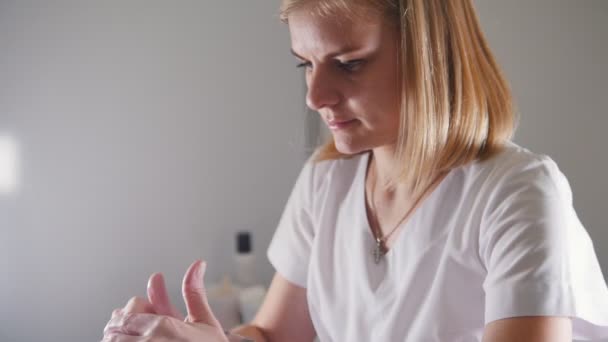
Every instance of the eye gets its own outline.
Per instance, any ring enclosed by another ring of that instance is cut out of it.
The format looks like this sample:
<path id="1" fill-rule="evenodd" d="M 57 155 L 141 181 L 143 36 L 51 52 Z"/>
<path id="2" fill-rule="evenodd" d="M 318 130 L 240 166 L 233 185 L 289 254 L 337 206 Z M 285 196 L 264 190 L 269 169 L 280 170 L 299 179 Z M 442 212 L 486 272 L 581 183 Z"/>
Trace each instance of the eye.
<path id="1" fill-rule="evenodd" d="M 346 71 L 351 72 L 358 70 L 362 65 L 364 61 L 360 59 L 356 60 L 353 60 L 345 62 L 342 62 L 338 61 L 338 66 L 342 69 Z"/>
<path id="2" fill-rule="evenodd" d="M 298 68 L 308 68 L 312 67 L 312 64 L 309 62 L 301 62 L 295 66 Z"/>

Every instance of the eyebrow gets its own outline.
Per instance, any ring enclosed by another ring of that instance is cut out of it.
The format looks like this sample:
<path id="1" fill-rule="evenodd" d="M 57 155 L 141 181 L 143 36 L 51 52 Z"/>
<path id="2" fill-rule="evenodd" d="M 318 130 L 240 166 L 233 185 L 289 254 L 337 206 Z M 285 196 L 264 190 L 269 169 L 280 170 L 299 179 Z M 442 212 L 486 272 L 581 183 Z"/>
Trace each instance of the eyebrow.
<path id="1" fill-rule="evenodd" d="M 328 58 L 332 58 L 339 55 L 359 50 L 359 48 L 355 46 L 346 46 L 335 52 L 331 53 L 324 57 Z M 290 50 L 293 55 L 298 58 L 302 60 L 306 60 L 306 58 L 304 58 L 297 53 L 291 48 Z"/>

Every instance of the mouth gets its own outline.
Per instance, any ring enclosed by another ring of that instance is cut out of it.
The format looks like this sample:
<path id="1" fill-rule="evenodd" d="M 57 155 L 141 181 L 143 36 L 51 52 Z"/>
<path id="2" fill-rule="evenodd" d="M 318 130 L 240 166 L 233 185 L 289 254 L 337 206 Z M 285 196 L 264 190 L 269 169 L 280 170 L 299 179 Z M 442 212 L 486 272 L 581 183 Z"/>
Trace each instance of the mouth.
<path id="1" fill-rule="evenodd" d="M 328 119 L 327 124 L 330 130 L 335 131 L 341 130 L 349 127 L 356 123 L 358 120 L 354 119 L 346 120 L 341 120 L 335 119 L 333 120 L 329 120 Z"/>

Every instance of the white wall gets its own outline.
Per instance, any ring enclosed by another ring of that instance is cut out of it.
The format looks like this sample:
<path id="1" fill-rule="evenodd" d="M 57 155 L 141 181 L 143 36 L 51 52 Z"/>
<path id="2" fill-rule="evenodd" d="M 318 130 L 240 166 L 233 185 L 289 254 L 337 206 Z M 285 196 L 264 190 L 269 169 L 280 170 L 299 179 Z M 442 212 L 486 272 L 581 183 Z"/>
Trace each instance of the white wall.
<path id="1" fill-rule="evenodd" d="M 240 229 L 253 229 L 260 278 L 267 283 L 273 271 L 263 255 L 305 154 L 306 128 L 301 81 L 290 55 L 287 32 L 277 20 L 277 1 L 164 1 L 156 0 L 56 1 L 0 0 L 0 135 L 10 133 L 20 145 L 22 183 L 17 193 L 0 195 L 0 341 L 97 341 L 111 311 L 135 294 L 144 295 L 147 276 L 154 271 L 165 272 L 174 300 L 179 300 L 179 281 L 188 264 L 197 257 L 209 260 L 208 280 L 215 281 L 230 267 L 233 233 Z M 593 238 L 605 272 L 608 276 L 608 235 L 602 215 L 606 211 L 608 159 L 602 134 L 608 125 L 605 109 L 608 50 L 605 38 L 608 33 L 608 2 L 601 0 L 554 0 L 516 1 L 486 0 L 477 2 L 489 40 L 513 85 L 523 119 L 516 140 L 536 151 L 551 154 L 570 179 L 578 212 Z"/>

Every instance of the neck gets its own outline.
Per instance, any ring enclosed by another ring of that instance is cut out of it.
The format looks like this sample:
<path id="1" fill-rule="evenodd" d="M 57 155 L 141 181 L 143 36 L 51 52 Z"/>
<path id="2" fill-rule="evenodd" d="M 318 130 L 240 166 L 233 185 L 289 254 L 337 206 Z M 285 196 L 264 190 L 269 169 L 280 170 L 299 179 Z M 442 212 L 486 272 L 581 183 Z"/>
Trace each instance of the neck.
<path id="1" fill-rule="evenodd" d="M 392 146 L 385 146 L 376 148 L 371 151 L 371 158 L 368 167 L 368 177 L 366 177 L 366 186 L 376 190 L 380 195 L 390 199 L 399 196 L 409 197 L 414 196 L 412 185 L 401 182 L 395 178 L 402 167 L 395 155 L 395 148 Z M 428 184 L 423 192 L 415 196 L 422 196 L 426 193 L 430 192 L 447 176 L 448 172 L 440 172 L 433 175 L 432 183 Z"/>
<path id="2" fill-rule="evenodd" d="M 374 175 L 374 181 L 378 188 L 378 189 L 393 190 L 391 191 L 405 190 L 409 187 L 406 184 L 390 182 L 396 178 L 397 173 L 401 168 L 395 155 L 395 146 L 384 146 L 373 149 L 371 153 L 370 170 Z M 390 188 L 387 186 L 391 184 Z"/>

